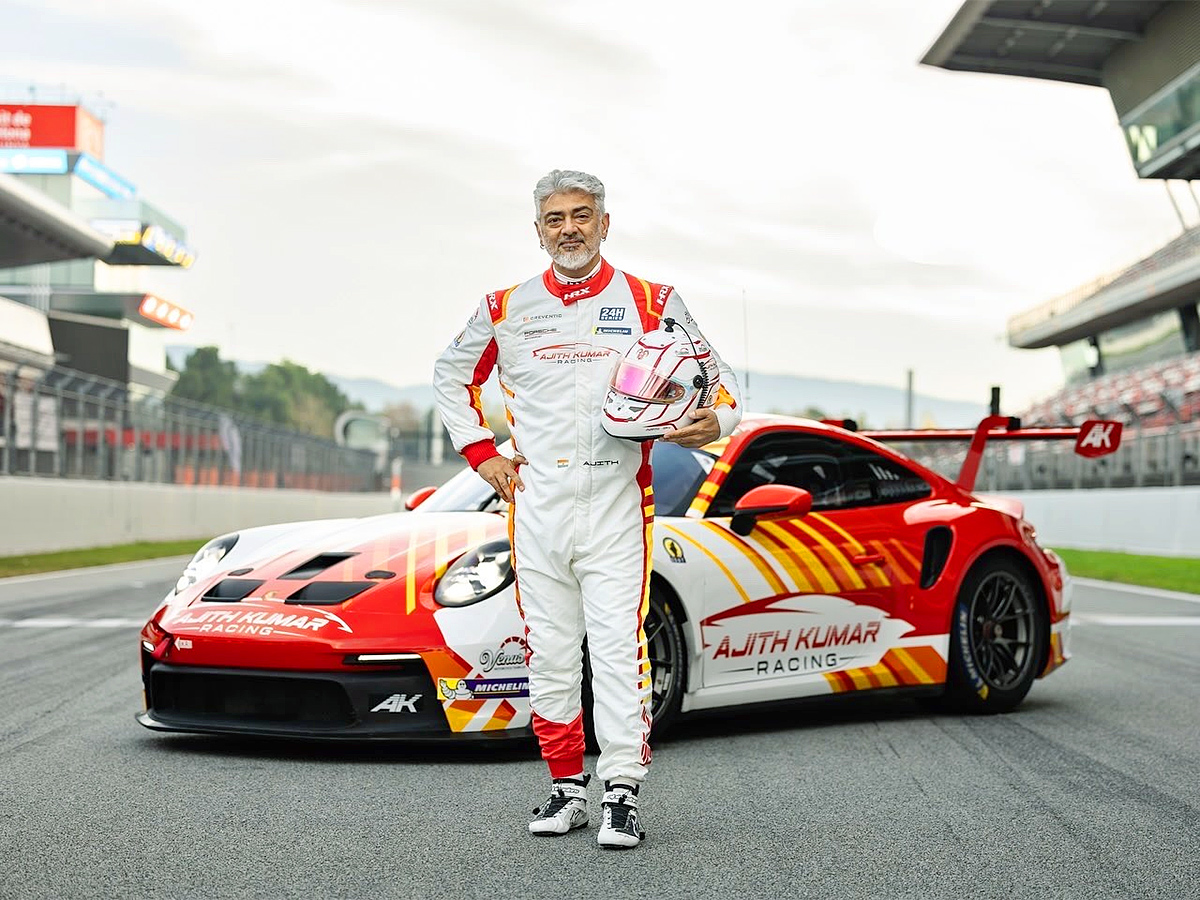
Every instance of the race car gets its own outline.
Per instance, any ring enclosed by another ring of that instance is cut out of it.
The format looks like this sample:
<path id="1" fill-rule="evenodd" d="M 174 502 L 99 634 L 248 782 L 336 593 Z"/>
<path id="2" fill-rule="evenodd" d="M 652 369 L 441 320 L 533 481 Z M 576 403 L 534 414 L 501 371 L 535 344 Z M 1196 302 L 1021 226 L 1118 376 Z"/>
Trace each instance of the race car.
<path id="1" fill-rule="evenodd" d="M 1096 457 L 1118 449 L 1120 424 L 1094 421 L 1077 428 L 1023 429 L 1016 420 L 991 415 L 972 431 L 859 432 L 837 423 L 748 414 L 732 436 L 697 451 L 658 441 L 652 453 L 655 508 L 653 571 L 645 630 L 652 669 L 654 731 L 658 736 L 688 712 L 860 692 L 918 697 L 960 710 L 994 714 L 1016 708 L 1036 678 L 1047 675 L 1069 657 L 1070 592 L 1068 575 L 1054 552 L 1040 547 L 1018 501 L 971 493 L 987 441 L 1074 438 L 1077 452 Z M 145 708 L 136 719 L 149 728 L 167 731 L 306 737 L 481 740 L 530 735 L 528 648 L 515 594 L 507 505 L 469 468 L 439 487 L 420 490 L 407 500 L 411 512 L 250 528 L 216 538 L 200 549 L 140 633 Z M 953 482 L 883 443 L 929 439 L 969 441 L 961 473 Z"/>

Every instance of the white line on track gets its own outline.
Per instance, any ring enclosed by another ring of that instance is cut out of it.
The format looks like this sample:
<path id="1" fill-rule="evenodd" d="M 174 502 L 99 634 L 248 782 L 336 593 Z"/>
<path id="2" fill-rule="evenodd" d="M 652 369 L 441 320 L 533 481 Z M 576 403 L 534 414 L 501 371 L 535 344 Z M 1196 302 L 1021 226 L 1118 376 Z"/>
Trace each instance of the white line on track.
<path id="1" fill-rule="evenodd" d="M 1167 627 L 1190 626 L 1200 626 L 1200 615 L 1194 616 L 1165 616 L 1114 614 L 1076 613 L 1071 617 L 1077 624 L 1092 625 L 1141 627 L 1139 626 L 1163 626 Z"/>
<path id="2" fill-rule="evenodd" d="M 1179 600 L 1185 602 L 1200 604 L 1200 594 L 1172 591 L 1122 583 L 1086 578 L 1074 577 L 1073 581 L 1077 586 L 1081 586 L 1142 595 L 1166 599 Z"/>
<path id="3" fill-rule="evenodd" d="M 46 617 L 44 618 L 8 619 L 0 619 L 0 628 L 136 628 L 145 624 L 145 619 L 113 618 L 104 618 L 88 619 L 65 617 Z"/>
<path id="4" fill-rule="evenodd" d="M 140 561 L 79 568 L 20 576 L 0 578 L 0 587 L 59 579 L 92 576 L 98 574 L 158 566 L 164 566 L 168 564 L 179 565 L 180 571 L 192 556 L 176 556 Z"/>

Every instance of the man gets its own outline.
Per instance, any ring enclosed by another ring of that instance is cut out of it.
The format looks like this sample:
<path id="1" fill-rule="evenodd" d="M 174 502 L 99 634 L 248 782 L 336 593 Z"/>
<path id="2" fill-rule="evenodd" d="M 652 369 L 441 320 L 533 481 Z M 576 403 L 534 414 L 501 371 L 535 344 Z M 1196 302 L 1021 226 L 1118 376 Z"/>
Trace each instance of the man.
<path id="1" fill-rule="evenodd" d="M 643 334 L 667 316 L 694 328 L 693 320 L 676 291 L 615 270 L 599 253 L 609 228 L 603 183 L 584 172 L 554 170 L 537 183 L 534 193 L 536 234 L 552 261 L 551 269 L 524 283 L 486 295 L 465 328 L 436 362 L 434 380 L 440 411 L 455 447 L 510 506 L 510 525 L 518 600 L 527 628 L 532 723 L 553 780 L 551 798 L 536 811 L 528 831 L 540 835 L 563 834 L 588 823 L 581 703 L 582 645 L 586 633 L 593 676 L 594 726 L 601 752 L 596 773 L 606 782 L 598 844 L 610 848 L 636 847 L 644 836 L 637 822 L 638 791 L 649 761 L 651 674 L 642 624 L 648 604 L 653 503 L 649 462 L 650 444 L 616 439 L 602 429 L 601 412 L 614 362 Z M 734 374 L 718 357 L 722 388 L 715 406 L 692 413 L 693 422 L 661 438 L 693 448 L 730 434 L 742 416 Z M 512 460 L 499 454 L 481 408 L 481 386 L 496 366 L 516 451 Z"/>

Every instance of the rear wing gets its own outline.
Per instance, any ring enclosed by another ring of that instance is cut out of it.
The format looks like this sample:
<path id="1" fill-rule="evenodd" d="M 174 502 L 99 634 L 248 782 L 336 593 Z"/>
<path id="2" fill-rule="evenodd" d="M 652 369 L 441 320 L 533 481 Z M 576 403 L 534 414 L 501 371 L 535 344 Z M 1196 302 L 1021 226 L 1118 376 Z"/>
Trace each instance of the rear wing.
<path id="1" fill-rule="evenodd" d="M 881 441 L 970 441 L 970 446 L 955 484 L 963 490 L 973 491 L 985 447 L 989 440 L 1040 440 L 1071 439 L 1075 441 L 1074 453 L 1087 458 L 1095 458 L 1111 454 L 1119 448 L 1123 427 L 1121 422 L 1105 420 L 1089 420 L 1076 427 L 1022 428 L 1019 418 L 995 415 L 984 418 L 974 430 L 940 429 L 900 430 L 864 430 L 857 433 Z M 853 422 L 827 421 L 827 423 L 844 427 L 855 424 Z"/>

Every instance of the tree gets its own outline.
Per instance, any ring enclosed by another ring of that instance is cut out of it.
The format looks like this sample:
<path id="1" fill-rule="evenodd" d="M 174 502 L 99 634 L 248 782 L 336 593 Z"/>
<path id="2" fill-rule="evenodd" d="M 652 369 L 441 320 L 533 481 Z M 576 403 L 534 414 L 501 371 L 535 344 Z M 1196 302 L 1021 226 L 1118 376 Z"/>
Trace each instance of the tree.
<path id="1" fill-rule="evenodd" d="M 186 359 L 184 367 L 172 391 L 172 396 L 231 409 L 236 408 L 238 373 L 234 362 L 220 360 L 218 348 L 210 346 L 195 349 Z"/>
<path id="2" fill-rule="evenodd" d="M 241 375 L 232 361 L 221 361 L 216 347 L 202 347 L 190 354 L 171 395 L 214 405 L 286 427 L 322 437 L 332 437 L 335 420 L 342 412 L 360 406 L 353 403 L 326 377 L 289 360 L 265 366 L 258 374 Z"/>
<path id="3" fill-rule="evenodd" d="M 242 409 L 250 414 L 320 436 L 332 436 L 335 419 L 343 412 L 354 407 L 348 398 L 322 374 L 309 371 L 306 367 L 285 359 L 282 363 L 268 365 L 258 373 L 244 377 L 242 387 Z"/>

